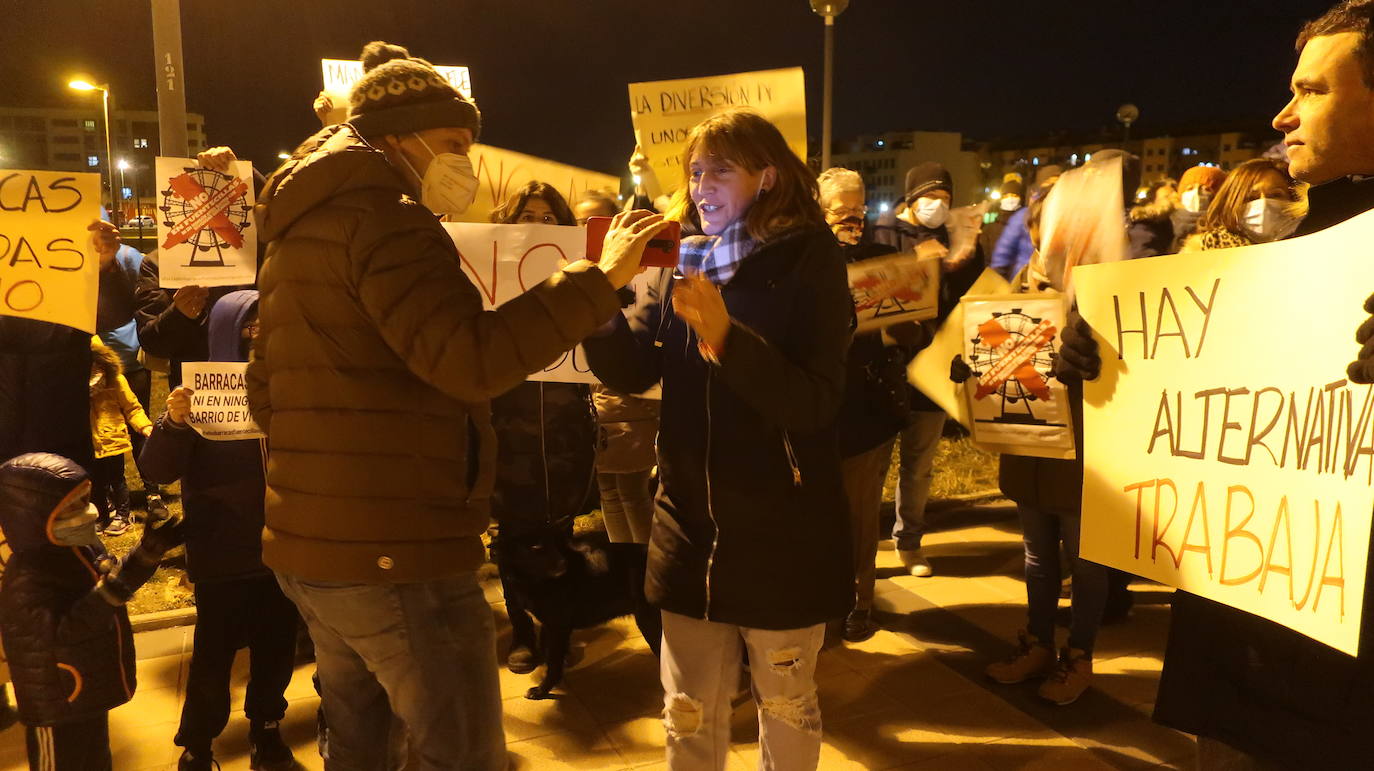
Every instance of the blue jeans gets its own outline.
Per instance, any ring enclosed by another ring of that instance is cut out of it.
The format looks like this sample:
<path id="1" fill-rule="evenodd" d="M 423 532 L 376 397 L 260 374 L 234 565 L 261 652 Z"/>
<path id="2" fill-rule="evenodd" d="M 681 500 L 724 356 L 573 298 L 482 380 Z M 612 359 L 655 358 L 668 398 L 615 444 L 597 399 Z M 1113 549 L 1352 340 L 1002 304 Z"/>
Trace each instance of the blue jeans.
<path id="1" fill-rule="evenodd" d="M 310 581 L 278 573 L 282 589 L 298 607 L 314 641 L 328 736 L 325 764 L 326 771 L 376 771 L 387 767 L 388 737 L 393 712 L 406 724 L 412 754 L 422 770 L 498 771 L 507 767 L 492 613 L 472 572 L 450 578 L 412 584 L 350 584 Z"/>
<path id="2" fill-rule="evenodd" d="M 1018 510 L 1022 525 L 1025 555 L 1025 575 L 1028 603 L 1028 632 L 1035 640 L 1054 645 L 1054 617 L 1061 589 L 1060 542 L 1072 563 L 1072 617 L 1068 645 L 1091 655 L 1107 597 L 1107 568 L 1079 557 L 1081 515 L 1079 511 L 1058 511 L 1019 505 Z"/>
<path id="3" fill-rule="evenodd" d="M 933 464 L 946 419 L 945 413 L 941 411 L 933 412 L 913 411 L 913 423 L 899 434 L 899 474 L 896 495 L 896 518 L 892 534 L 897 550 L 912 551 L 921 548 L 922 537 L 927 530 L 925 512 L 933 476 Z"/>

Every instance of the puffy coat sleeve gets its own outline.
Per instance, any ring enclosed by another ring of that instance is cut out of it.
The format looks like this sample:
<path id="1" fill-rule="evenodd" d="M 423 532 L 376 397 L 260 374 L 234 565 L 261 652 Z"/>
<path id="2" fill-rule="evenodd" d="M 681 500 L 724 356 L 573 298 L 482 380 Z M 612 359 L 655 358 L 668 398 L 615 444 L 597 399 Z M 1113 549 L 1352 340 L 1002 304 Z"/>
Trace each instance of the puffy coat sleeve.
<path id="1" fill-rule="evenodd" d="M 174 426 L 165 415 L 158 422 L 149 436 L 136 460 L 138 468 L 144 477 L 155 484 L 170 484 L 182 478 L 190 465 L 197 435 L 189 426 Z"/>
<path id="2" fill-rule="evenodd" d="M 426 211 L 423 220 L 410 227 L 377 228 L 377 237 L 360 237 L 351 242 L 356 296 L 388 345 L 415 375 L 454 398 L 469 402 L 481 401 L 511 389 L 531 373 L 546 367 L 617 313 L 620 306 L 616 291 L 598 268 L 565 269 L 491 311 L 483 310 L 480 294 L 462 270 L 454 244 Z"/>
<path id="3" fill-rule="evenodd" d="M 659 268 L 661 272 L 626 314 L 616 314 L 609 326 L 609 333 L 605 331 L 584 341 L 583 346 L 593 371 L 604 384 L 617 391 L 627 394 L 639 394 L 652 388 L 662 377 L 662 349 L 654 345 L 671 292 L 672 282 L 668 271 Z"/>
<path id="4" fill-rule="evenodd" d="M 845 263 L 833 241 L 823 246 L 813 242 L 799 270 L 806 289 L 789 333 L 790 339 L 804 341 L 790 356 L 744 325 L 734 321 L 720 357 L 719 373 L 725 382 L 754 409 L 784 429 L 806 433 L 822 429 L 834 419 L 843 397 L 846 378 L 846 355 L 851 342 L 854 316 Z"/>
<path id="5" fill-rule="evenodd" d="M 272 415 L 269 382 L 270 372 L 267 366 L 266 354 L 267 350 L 268 327 L 260 326 L 257 338 L 253 342 L 245 375 L 246 393 L 250 413 L 254 421 L 264 434 L 270 434 L 270 426 Z"/>

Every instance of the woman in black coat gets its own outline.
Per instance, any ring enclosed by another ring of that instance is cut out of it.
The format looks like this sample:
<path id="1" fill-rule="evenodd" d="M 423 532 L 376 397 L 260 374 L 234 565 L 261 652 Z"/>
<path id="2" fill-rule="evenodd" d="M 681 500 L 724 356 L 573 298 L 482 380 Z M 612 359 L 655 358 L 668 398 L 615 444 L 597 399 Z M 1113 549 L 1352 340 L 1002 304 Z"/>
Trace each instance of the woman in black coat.
<path id="1" fill-rule="evenodd" d="M 730 700 L 747 645 L 764 754 L 779 768 L 815 768 L 822 736 L 813 675 L 827 620 L 843 618 L 853 604 L 853 571 L 834 420 L 844 392 L 845 362 L 853 315 L 843 258 L 818 209 L 814 177 L 789 149 L 778 130 L 755 112 L 732 110 L 707 119 L 691 132 L 684 155 L 685 190 L 678 194 L 683 218 L 706 234 L 683 242 L 682 279 L 649 281 L 651 288 L 627 319 L 617 317 L 609 334 L 584 343 L 594 371 L 610 388 L 640 393 L 662 378 L 663 400 L 658 456 L 662 481 L 651 536 L 646 595 L 664 611 L 663 661 L 669 768 L 723 768 L 729 745 Z"/>

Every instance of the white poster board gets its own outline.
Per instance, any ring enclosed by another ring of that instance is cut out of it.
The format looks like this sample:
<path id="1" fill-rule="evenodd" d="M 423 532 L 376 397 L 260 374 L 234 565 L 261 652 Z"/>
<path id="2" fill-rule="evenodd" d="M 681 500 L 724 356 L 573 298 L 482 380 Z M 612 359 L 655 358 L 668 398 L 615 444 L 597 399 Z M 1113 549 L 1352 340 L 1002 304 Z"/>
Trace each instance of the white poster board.
<path id="1" fill-rule="evenodd" d="M 155 167 L 158 190 L 158 262 L 161 288 L 174 288 L 193 285 L 205 287 L 249 286 L 255 283 L 257 262 L 257 226 L 253 217 L 255 195 L 251 163 L 237 160 L 233 175 L 201 167 L 192 159 L 157 157 Z"/>
<path id="2" fill-rule="evenodd" d="M 259 439 L 265 436 L 253 420 L 248 405 L 245 374 L 248 362 L 187 362 L 182 364 L 183 384 L 193 390 L 188 424 L 207 440 L 221 441 Z"/>
<path id="3" fill-rule="evenodd" d="M 364 74 L 362 62 L 355 60 L 322 59 L 323 91 L 331 97 L 334 106 L 327 120 L 328 124 L 340 123 L 346 119 L 349 105 L 349 94 L 353 86 Z M 462 66 L 452 66 L 434 65 L 434 69 L 461 93 L 466 99 L 472 99 L 472 92 L 469 68 Z"/>
<path id="4" fill-rule="evenodd" d="M 542 282 L 562 266 L 585 257 L 586 229 L 576 227 L 535 224 L 444 223 L 444 227 L 457 246 L 464 271 L 478 289 L 486 309 L 494 308 Z M 543 370 L 529 375 L 531 381 L 598 384 L 580 344 Z"/>

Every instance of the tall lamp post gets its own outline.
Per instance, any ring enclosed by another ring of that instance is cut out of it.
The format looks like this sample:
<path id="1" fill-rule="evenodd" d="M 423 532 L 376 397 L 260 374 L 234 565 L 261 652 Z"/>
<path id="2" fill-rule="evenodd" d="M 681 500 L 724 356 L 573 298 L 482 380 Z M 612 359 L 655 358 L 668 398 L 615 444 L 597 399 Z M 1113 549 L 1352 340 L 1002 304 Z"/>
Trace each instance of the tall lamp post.
<path id="1" fill-rule="evenodd" d="M 823 93 L 822 158 L 821 162 L 822 170 L 830 168 L 831 159 L 833 83 L 834 34 L 834 19 L 847 8 L 849 0 L 809 0 L 812 10 L 824 18 L 824 74 Z"/>
<path id="2" fill-rule="evenodd" d="M 1130 132 L 1130 126 L 1139 119 L 1140 112 L 1137 106 L 1133 104 L 1128 103 L 1120 106 L 1116 114 L 1116 118 L 1124 126 L 1123 139 L 1123 144 L 1129 142 Z M 1127 149 L 1123 145 L 1123 150 Z"/>
<path id="3" fill-rule="evenodd" d="M 108 181 L 111 193 L 111 207 L 113 208 L 117 200 L 115 193 L 114 159 L 112 155 L 111 142 L 112 129 L 109 109 L 110 93 L 108 84 L 96 85 L 84 80 L 77 79 L 69 82 L 69 88 L 80 91 L 100 91 L 102 95 L 102 105 L 105 140 L 105 150 Z"/>
<path id="4" fill-rule="evenodd" d="M 116 198 L 118 202 L 118 209 L 121 213 L 121 226 L 127 224 L 128 218 L 123 215 L 124 209 L 125 172 L 130 168 L 129 162 L 125 159 L 119 159 L 117 163 L 117 168 L 119 172 L 119 192 Z"/>

